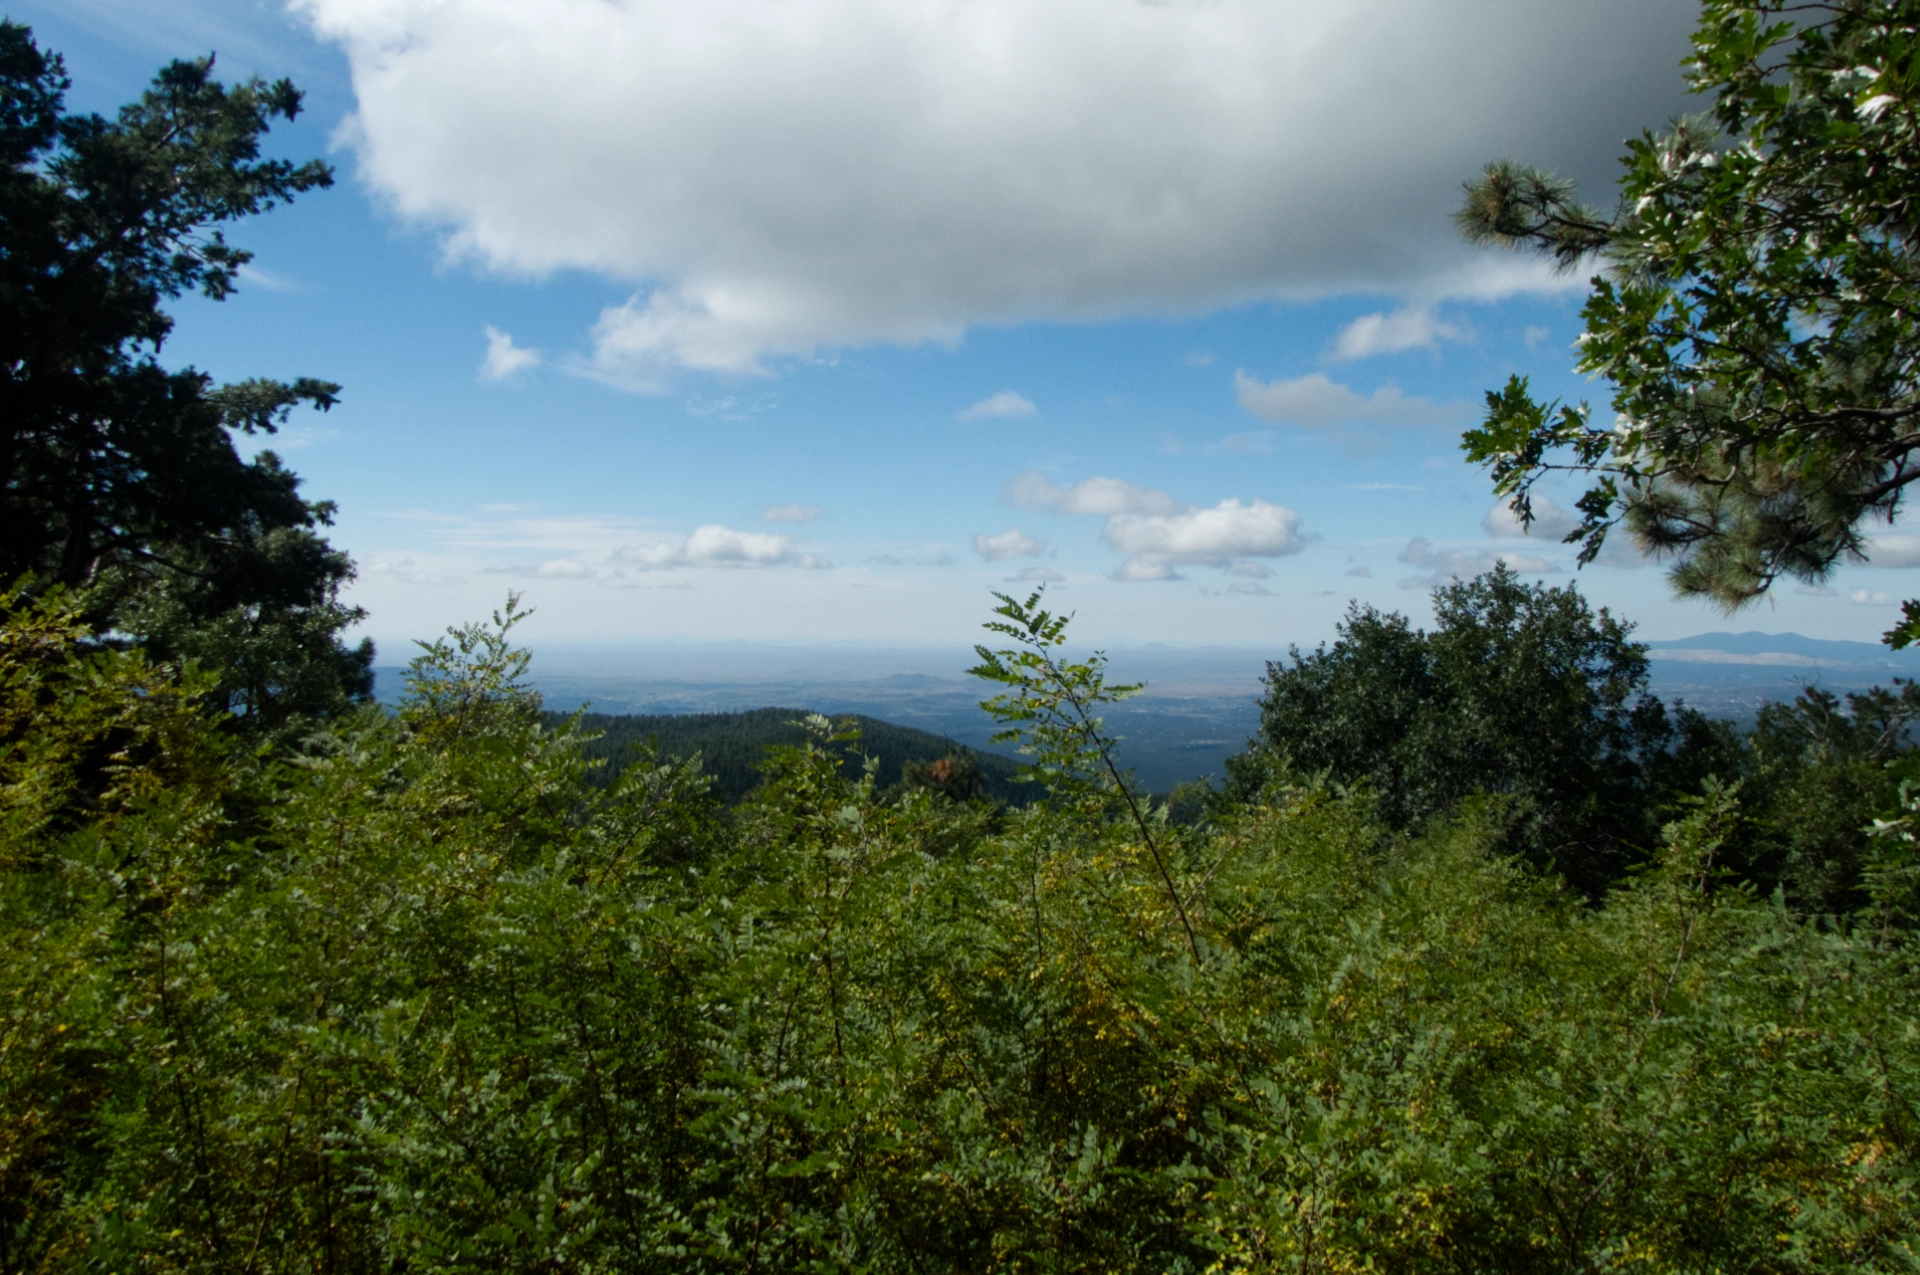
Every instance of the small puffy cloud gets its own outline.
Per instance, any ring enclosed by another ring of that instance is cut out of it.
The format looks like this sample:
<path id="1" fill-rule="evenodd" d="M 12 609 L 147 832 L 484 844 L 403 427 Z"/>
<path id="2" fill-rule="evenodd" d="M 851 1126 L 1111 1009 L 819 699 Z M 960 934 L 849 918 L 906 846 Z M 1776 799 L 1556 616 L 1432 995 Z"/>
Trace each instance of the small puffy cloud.
<path id="1" fill-rule="evenodd" d="M 1866 606 L 1890 606 L 1894 604 L 1894 600 L 1888 593 L 1866 590 L 1858 590 L 1853 593 L 1850 600 L 1855 604 Z"/>
<path id="2" fill-rule="evenodd" d="M 1168 561 L 1134 557 L 1123 561 L 1111 575 L 1114 580 L 1124 582 L 1148 582 L 1171 581 L 1183 579 Z"/>
<path id="3" fill-rule="evenodd" d="M 1064 582 L 1067 578 L 1065 574 L 1049 568 L 1034 566 L 1026 569 L 1014 575 L 1003 578 L 1005 583 L 1037 583 L 1044 584 Z"/>
<path id="4" fill-rule="evenodd" d="M 1497 539 L 1525 539 L 1559 541 L 1580 527 L 1581 521 L 1577 515 L 1545 497 L 1534 497 L 1531 503 L 1533 518 L 1529 526 L 1523 527 L 1518 516 L 1505 500 L 1493 506 L 1482 520 L 1483 528 L 1490 537 Z"/>
<path id="5" fill-rule="evenodd" d="M 1886 568 L 1903 568 L 1920 566 L 1920 536 L 1902 533 L 1885 533 L 1869 537 L 1866 552 L 1868 565 Z"/>
<path id="6" fill-rule="evenodd" d="M 1117 579 L 1136 580 L 1171 579 L 1175 565 L 1231 566 L 1236 559 L 1285 556 L 1300 551 L 1308 541 L 1301 534 L 1297 512 L 1256 499 L 1245 504 L 1237 499 L 1228 499 L 1211 508 L 1193 509 L 1171 514 L 1123 514 L 1109 518 L 1102 537 L 1112 549 L 1131 555 L 1116 575 Z"/>
<path id="7" fill-rule="evenodd" d="M 1158 515 L 1175 513 L 1184 508 L 1165 491 L 1131 484 L 1115 478 L 1093 477 L 1065 487 L 1035 471 L 1026 471 L 1011 478 L 1002 490 L 1001 499 L 1013 507 L 1063 513 L 1112 517 L 1122 515 Z"/>
<path id="8" fill-rule="evenodd" d="M 1343 574 L 1348 577 L 1359 578 L 1371 578 L 1372 574 L 1369 567 L 1363 566 L 1356 566 L 1349 569 Z"/>
<path id="9" fill-rule="evenodd" d="M 1047 550 L 1047 542 L 1028 535 L 1016 527 L 992 536 L 978 534 L 973 537 L 974 550 L 986 561 L 995 562 L 1017 557 L 1037 557 Z"/>
<path id="10" fill-rule="evenodd" d="M 1523 530 L 1519 519 L 1507 502 L 1496 503 L 1483 518 L 1483 527 L 1489 536 L 1497 540 L 1564 543 L 1567 536 L 1580 528 L 1583 522 L 1578 515 L 1545 497 L 1535 497 L 1532 502 L 1533 522 Z M 1653 560 L 1635 546 L 1632 536 L 1623 528 L 1615 527 L 1606 537 L 1594 561 L 1595 565 L 1629 569 L 1649 566 Z"/>
<path id="11" fill-rule="evenodd" d="M 1550 330 L 1545 327 L 1537 325 L 1530 325 L 1524 330 L 1523 340 L 1528 348 L 1532 349 L 1551 335 Z"/>
<path id="12" fill-rule="evenodd" d="M 1196 348 L 1188 353 L 1182 360 L 1182 365 L 1189 368 L 1200 369 L 1210 366 L 1215 361 L 1215 356 L 1211 351 L 1201 348 Z"/>
<path id="13" fill-rule="evenodd" d="M 1229 586 L 1227 593 L 1252 596 L 1273 596 L 1270 590 L 1260 584 L 1251 582 Z"/>
<path id="14" fill-rule="evenodd" d="M 623 546 L 612 553 L 612 561 L 641 570 L 666 570 L 685 567 L 727 567 L 756 568 L 782 566 L 821 568 L 832 565 L 816 555 L 802 552 L 787 535 L 736 530 L 718 524 L 699 527 L 685 537 L 667 537 L 647 544 Z"/>
<path id="15" fill-rule="evenodd" d="M 1017 392 L 1006 390 L 992 395 L 956 413 L 956 420 L 971 420 L 1034 416 L 1038 410 L 1033 402 Z"/>
<path id="16" fill-rule="evenodd" d="M 761 516 L 764 521 L 782 523 L 804 523 L 823 517 L 827 511 L 821 506 L 791 503 L 771 506 L 762 510 Z"/>
<path id="17" fill-rule="evenodd" d="M 385 577 L 407 584 L 426 586 L 443 586 L 460 585 L 466 582 L 463 576 L 422 569 L 411 556 L 394 559 L 377 559 L 362 569 L 369 575 Z"/>
<path id="18" fill-rule="evenodd" d="M 1354 424 L 1394 426 L 1428 426 L 1456 421 L 1461 411 L 1417 396 L 1406 396 L 1390 383 L 1364 396 L 1318 372 L 1291 380 L 1262 382 L 1242 370 L 1235 373 L 1234 385 L 1238 404 L 1251 415 L 1275 423 L 1318 429 Z"/>
<path id="19" fill-rule="evenodd" d="M 1228 574 L 1259 579 L 1269 578 L 1273 574 L 1270 568 L 1261 563 L 1250 561 L 1242 560 L 1230 563 L 1226 568 Z"/>
<path id="20" fill-rule="evenodd" d="M 1343 361 L 1419 348 L 1430 348 L 1442 341 L 1461 341 L 1467 334 L 1462 328 L 1439 321 L 1430 305 L 1411 305 L 1391 312 L 1375 312 L 1355 320 L 1342 329 L 1335 340 L 1330 357 Z"/>
<path id="21" fill-rule="evenodd" d="M 564 579 L 583 579 L 592 577 L 596 574 L 593 568 L 578 559 L 555 559 L 540 563 L 533 573 L 542 577 Z"/>
<path id="22" fill-rule="evenodd" d="M 1503 553 L 1481 548 L 1440 550 L 1423 538 L 1414 538 L 1398 556 L 1401 561 L 1425 571 L 1427 575 L 1404 578 L 1398 582 L 1403 589 L 1426 589 L 1438 584 L 1480 575 L 1503 563 L 1515 571 L 1532 574 L 1555 571 L 1555 565 L 1546 559 L 1519 553 Z"/>
<path id="23" fill-rule="evenodd" d="M 511 335 L 489 325 L 484 330 L 487 343 L 487 350 L 480 369 L 481 379 L 491 382 L 502 382 L 540 363 L 542 358 L 539 351 L 516 346 Z"/>
<path id="24" fill-rule="evenodd" d="M 1258 499 L 1245 504 L 1230 498 L 1211 508 L 1191 508 L 1173 499 L 1167 492 L 1105 477 L 1090 478 L 1066 487 L 1032 470 L 1011 478 L 1002 492 L 1002 500 L 1017 507 L 1107 518 L 1102 537 L 1109 547 L 1128 555 L 1112 576 L 1124 582 L 1179 579 L 1176 566 L 1207 565 L 1245 576 L 1265 577 L 1269 569 L 1249 559 L 1276 557 L 1298 552 L 1313 538 L 1301 534 L 1296 512 Z"/>

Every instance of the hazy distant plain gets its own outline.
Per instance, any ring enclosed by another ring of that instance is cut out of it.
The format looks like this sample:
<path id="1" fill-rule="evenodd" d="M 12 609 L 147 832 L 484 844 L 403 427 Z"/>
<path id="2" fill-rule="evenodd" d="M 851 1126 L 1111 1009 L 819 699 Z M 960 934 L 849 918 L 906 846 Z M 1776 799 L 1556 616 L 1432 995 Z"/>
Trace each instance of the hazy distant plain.
<path id="1" fill-rule="evenodd" d="M 530 679 L 553 709 L 585 707 L 604 713 L 661 714 L 730 711 L 776 706 L 838 714 L 859 713 L 942 734 L 975 748 L 988 748 L 994 725 L 978 704 L 993 689 L 964 673 L 976 661 L 970 648 L 807 646 L 737 642 L 629 647 L 555 645 L 537 651 Z M 1122 740 L 1122 755 L 1144 784 L 1161 791 L 1193 778 L 1220 776 L 1225 758 L 1242 749 L 1259 724 L 1258 704 L 1266 662 L 1285 653 L 1268 649 L 1145 647 L 1109 651 L 1111 681 L 1147 683 L 1143 694 L 1108 711 L 1108 725 Z M 1655 692 L 1743 722 L 1765 701 L 1790 699 L 1810 684 L 1841 694 L 1920 675 L 1920 652 L 1894 652 L 1873 644 L 1807 639 L 1794 634 L 1718 633 L 1650 644 Z M 398 697 L 402 670 L 392 666 L 379 669 L 378 692 L 383 700 Z"/>

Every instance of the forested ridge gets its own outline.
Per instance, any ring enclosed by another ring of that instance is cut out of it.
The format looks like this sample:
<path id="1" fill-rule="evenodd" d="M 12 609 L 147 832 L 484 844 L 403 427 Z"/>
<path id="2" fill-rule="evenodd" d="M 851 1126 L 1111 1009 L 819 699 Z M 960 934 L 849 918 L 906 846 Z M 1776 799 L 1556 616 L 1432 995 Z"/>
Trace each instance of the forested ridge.
<path id="1" fill-rule="evenodd" d="M 291 84 L 219 85 L 209 60 L 173 64 L 117 118 L 64 114 L 65 69 L 18 25 L 0 22 L 0 343 L 1 460 L 0 755 L 0 1272 L 1916 1271 L 1920 1259 L 1920 686 L 1767 705 L 1747 732 L 1655 696 L 1629 620 L 1503 568 L 1434 589 L 1432 626 L 1356 603 L 1328 642 L 1269 663 L 1257 738 L 1181 816 L 1134 783 L 1103 715 L 1127 695 L 1044 595 L 996 596 L 972 673 L 1020 771 L 1013 805 L 1004 759 L 882 724 L 771 710 L 706 720 L 558 716 L 530 688 L 517 604 L 423 644 L 395 706 L 369 703 L 370 644 L 347 645 L 352 564 L 275 454 L 235 446 L 340 393 L 322 381 L 228 383 L 158 362 L 170 298 L 227 295 L 248 258 L 218 228 L 330 181 L 326 167 L 260 160 L 259 135 L 301 108 Z M 1576 261 L 1602 256 L 1583 356 L 1640 414 L 1609 431 L 1510 382 L 1464 445 L 1526 516 L 1533 483 L 1556 466 L 1596 476 L 1575 538 L 1593 552 L 1612 530 L 1672 559 L 1679 588 L 1738 604 L 1784 574 L 1814 581 L 1862 544 L 1861 520 L 1897 514 L 1914 445 L 1906 204 L 1891 199 L 1920 146 L 1920 19 L 1894 0 L 1806 6 L 1707 0 L 1689 70 L 1716 115 L 1634 143 L 1619 215 L 1594 214 L 1549 174 L 1501 162 L 1468 187 L 1467 233 Z"/>
<path id="2" fill-rule="evenodd" d="M 744 798 L 758 783 L 768 747 L 799 745 L 808 739 L 806 719 L 814 715 L 808 710 L 772 707 L 749 711 L 663 715 L 583 713 L 578 718 L 578 730 L 588 739 L 581 748 L 587 760 L 606 763 L 599 772 L 610 781 L 639 749 L 651 747 L 663 758 L 681 759 L 697 755 L 719 798 L 731 802 Z M 831 746 L 840 761 L 861 765 L 869 757 L 876 765 L 875 784 L 882 791 L 895 789 L 905 780 L 924 782 L 932 765 L 946 759 L 949 773 L 957 767 L 978 775 L 977 791 L 1001 802 L 1017 802 L 1030 795 L 1019 779 L 1019 763 L 1013 759 L 966 748 L 943 736 L 861 715 L 836 718 L 858 732 L 858 738 Z M 548 713 L 548 727 L 560 727 L 567 715 Z"/>

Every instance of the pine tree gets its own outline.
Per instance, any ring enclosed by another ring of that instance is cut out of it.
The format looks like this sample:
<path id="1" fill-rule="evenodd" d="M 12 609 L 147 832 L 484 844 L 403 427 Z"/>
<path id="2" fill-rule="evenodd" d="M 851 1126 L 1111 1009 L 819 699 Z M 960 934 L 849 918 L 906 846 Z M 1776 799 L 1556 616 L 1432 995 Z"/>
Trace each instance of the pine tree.
<path id="1" fill-rule="evenodd" d="M 1565 270 L 1596 261 L 1577 368 L 1611 382 L 1613 419 L 1597 422 L 1587 404 L 1537 403 L 1523 377 L 1488 395 L 1489 417 L 1463 444 L 1525 520 L 1533 484 L 1546 473 L 1569 469 L 1597 479 L 1579 503 L 1585 524 L 1570 536 L 1588 561 L 1621 522 L 1639 547 L 1671 559 L 1675 589 L 1733 609 L 1757 598 L 1782 576 L 1813 582 L 1867 551 L 1866 527 L 1897 516 L 1919 449 L 1920 276 L 1915 267 L 1916 192 L 1911 175 L 1920 165 L 1920 10 L 1909 0 L 1857 0 L 1808 6 L 1780 0 L 1707 0 L 1686 71 L 1691 89 L 1712 99 L 1711 111 L 1630 142 L 1613 216 L 1577 202 L 1571 184 L 1542 171 L 1502 160 L 1470 184 L 1457 223 L 1468 240 L 1540 250 Z"/>
<path id="2" fill-rule="evenodd" d="M 62 113 L 67 80 L 61 59 L 38 48 L 26 26 L 0 22 L 0 476 L 0 581 L 26 580 L 82 591 L 97 629 L 141 637 L 161 655 L 193 655 L 224 672 L 217 695 L 250 720 L 269 721 L 367 695 L 372 649 L 343 647 L 337 633 L 361 615 L 338 600 L 352 564 L 322 537 L 333 506 L 301 498 L 298 479 L 269 450 L 243 461 L 233 436 L 272 433 L 300 403 L 331 408 L 340 387 L 322 380 L 250 381 L 220 387 L 198 369 L 168 370 L 157 357 L 174 324 L 162 304 L 195 290 L 216 301 L 229 295 L 251 254 L 228 243 L 220 227 L 332 182 L 328 166 L 260 158 L 260 137 L 275 119 L 293 120 L 302 100 L 291 83 L 252 81 L 229 88 L 212 78 L 213 58 L 172 62 L 118 118 Z"/>

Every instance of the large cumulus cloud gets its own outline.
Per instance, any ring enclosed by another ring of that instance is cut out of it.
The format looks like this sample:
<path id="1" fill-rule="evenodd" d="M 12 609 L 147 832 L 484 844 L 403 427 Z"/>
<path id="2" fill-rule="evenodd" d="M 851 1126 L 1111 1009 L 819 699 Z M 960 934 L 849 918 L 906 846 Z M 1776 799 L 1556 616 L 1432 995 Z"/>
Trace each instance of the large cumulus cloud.
<path id="1" fill-rule="evenodd" d="M 766 356 L 834 345 L 956 339 L 970 323 L 1199 310 L 1253 298 L 1371 289 L 1417 297 L 1502 294 L 1542 277 L 1524 262 L 1463 252 L 1446 224 L 1460 181 L 1487 159 L 1511 153 L 1605 181 L 1621 138 L 1680 106 L 1677 69 L 1691 6 L 1656 0 L 1577 5 L 1550 0 L 1346 0 L 701 0 L 294 0 L 319 33 L 347 50 L 359 106 L 346 134 L 365 180 L 405 218 L 445 229 L 450 252 L 511 273 L 588 270 L 632 285 L 632 298 L 600 315 L 582 371 L 640 385 L 674 367 L 753 371 Z"/>

